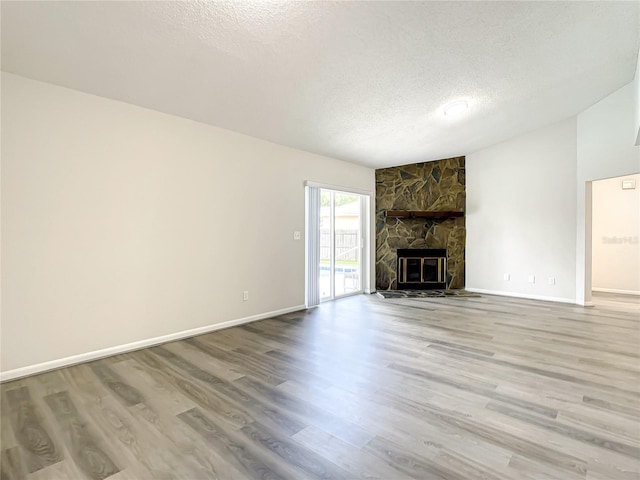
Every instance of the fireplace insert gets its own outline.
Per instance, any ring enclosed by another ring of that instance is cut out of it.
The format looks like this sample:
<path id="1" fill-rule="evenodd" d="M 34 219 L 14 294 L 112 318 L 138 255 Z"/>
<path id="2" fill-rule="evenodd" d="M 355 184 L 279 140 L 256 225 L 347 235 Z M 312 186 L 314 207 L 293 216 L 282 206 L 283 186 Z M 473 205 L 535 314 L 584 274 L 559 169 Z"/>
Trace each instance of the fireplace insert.
<path id="1" fill-rule="evenodd" d="M 446 249 L 397 249 L 397 289 L 403 290 L 412 289 L 426 290 L 427 289 L 446 289 L 447 256 Z"/>

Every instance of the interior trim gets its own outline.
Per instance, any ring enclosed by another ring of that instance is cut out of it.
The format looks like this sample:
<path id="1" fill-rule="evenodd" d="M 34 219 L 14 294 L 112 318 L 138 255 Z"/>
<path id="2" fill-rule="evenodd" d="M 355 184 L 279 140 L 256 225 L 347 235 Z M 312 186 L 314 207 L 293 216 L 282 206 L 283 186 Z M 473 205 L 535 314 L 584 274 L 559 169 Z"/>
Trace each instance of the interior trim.
<path id="1" fill-rule="evenodd" d="M 504 296 L 511 297 L 537 300 L 555 302 L 560 303 L 577 304 L 575 299 L 566 298 L 558 297 L 552 297 L 520 293 L 516 293 L 490 290 L 465 287 L 465 290 L 476 293 L 482 293 L 490 295 Z M 586 306 L 593 306 L 591 305 L 583 305 Z"/>
<path id="2" fill-rule="evenodd" d="M 0 373 L 0 383 L 24 377 L 78 364 L 149 347 L 165 343 L 232 327 L 305 309 L 304 304 L 282 309 L 209 325 L 125 344 L 75 355 L 6 371 Z"/>
<path id="3" fill-rule="evenodd" d="M 312 187 L 331 190 L 337 191 L 343 193 L 353 193 L 365 196 L 373 197 L 373 193 L 372 191 L 355 188 L 351 187 L 326 184 L 308 180 L 304 180 L 304 186 Z"/>
<path id="4" fill-rule="evenodd" d="M 607 293 L 611 293 L 629 295 L 640 295 L 640 291 L 629 290 L 613 289 L 594 287 L 592 287 L 592 291 Z"/>

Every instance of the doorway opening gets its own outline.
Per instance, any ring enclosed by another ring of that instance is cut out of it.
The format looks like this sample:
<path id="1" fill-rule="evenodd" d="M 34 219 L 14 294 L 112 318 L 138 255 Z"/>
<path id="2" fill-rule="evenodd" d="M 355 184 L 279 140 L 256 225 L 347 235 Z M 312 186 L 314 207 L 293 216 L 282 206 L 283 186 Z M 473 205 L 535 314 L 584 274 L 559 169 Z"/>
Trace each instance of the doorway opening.
<path id="1" fill-rule="evenodd" d="M 601 292 L 607 294 L 632 295 L 640 295 L 640 278 L 638 274 L 640 267 L 640 173 L 617 177 L 591 181 L 591 288 L 593 292 Z"/>
<path id="2" fill-rule="evenodd" d="M 363 209 L 364 201 L 360 194 L 339 191 L 321 188 L 320 193 L 320 243 L 319 273 L 320 301 L 325 301 L 351 294 L 363 292 L 362 281 L 363 233 Z"/>
<path id="3" fill-rule="evenodd" d="M 305 181 L 306 211 L 305 226 L 306 230 L 305 259 L 305 303 L 308 309 L 323 302 L 346 296 L 370 291 L 371 282 L 370 277 L 371 249 L 369 238 L 371 228 L 370 219 L 370 209 L 372 194 L 369 192 L 337 188 L 327 185 L 321 185 Z"/>

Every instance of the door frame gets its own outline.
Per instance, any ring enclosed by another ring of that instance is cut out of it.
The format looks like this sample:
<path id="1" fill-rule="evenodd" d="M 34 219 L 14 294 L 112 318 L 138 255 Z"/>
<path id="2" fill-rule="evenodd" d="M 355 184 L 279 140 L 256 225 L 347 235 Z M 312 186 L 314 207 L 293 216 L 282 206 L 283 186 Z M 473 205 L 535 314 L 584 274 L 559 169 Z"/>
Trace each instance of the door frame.
<path id="1" fill-rule="evenodd" d="M 303 186 L 361 195 L 361 240 L 362 244 L 361 263 L 361 291 L 350 294 L 342 295 L 336 298 L 341 298 L 351 295 L 365 293 L 369 294 L 375 292 L 374 281 L 373 282 L 374 260 L 373 255 L 375 251 L 372 244 L 375 238 L 373 230 L 373 201 L 374 197 L 372 191 L 338 185 L 334 185 L 310 181 L 305 181 Z M 311 285 L 317 285 L 317 281 L 312 281 L 311 276 L 318 270 L 310 264 L 309 257 L 309 249 L 315 244 L 312 240 L 311 230 L 312 228 L 309 221 L 310 213 L 309 214 L 310 203 L 306 194 L 305 211 L 305 240 L 306 244 L 305 253 L 305 292 L 307 292 Z"/>
<path id="2" fill-rule="evenodd" d="M 328 297 L 320 298 L 321 303 L 352 295 L 356 295 L 364 293 L 364 276 L 366 272 L 364 267 L 365 261 L 365 242 L 363 233 L 366 226 L 365 217 L 366 213 L 364 207 L 366 200 L 364 195 L 357 193 L 325 188 L 320 189 L 321 199 L 323 191 L 330 194 L 329 217 L 330 242 L 329 247 L 330 253 L 329 258 L 330 268 L 329 272 L 330 282 L 330 292 Z M 337 194 L 358 195 L 360 208 L 358 213 L 359 221 L 357 242 L 358 242 L 357 248 L 359 251 L 359 262 L 358 266 L 359 270 L 359 282 L 360 286 L 358 290 L 338 295 L 336 293 L 336 265 L 337 261 L 336 248 L 336 219 L 335 215 L 336 205 L 336 198 Z"/>

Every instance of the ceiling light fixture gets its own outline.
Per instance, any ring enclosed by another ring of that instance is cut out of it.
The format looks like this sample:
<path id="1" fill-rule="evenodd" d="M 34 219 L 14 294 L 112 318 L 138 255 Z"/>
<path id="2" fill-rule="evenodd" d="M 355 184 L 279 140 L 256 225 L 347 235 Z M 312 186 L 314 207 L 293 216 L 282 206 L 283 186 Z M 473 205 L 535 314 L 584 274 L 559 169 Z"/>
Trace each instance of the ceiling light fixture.
<path id="1" fill-rule="evenodd" d="M 468 102 L 463 100 L 464 101 L 458 101 L 451 103 L 444 107 L 443 113 L 446 116 L 452 117 L 460 115 L 467 110 L 469 106 Z"/>

